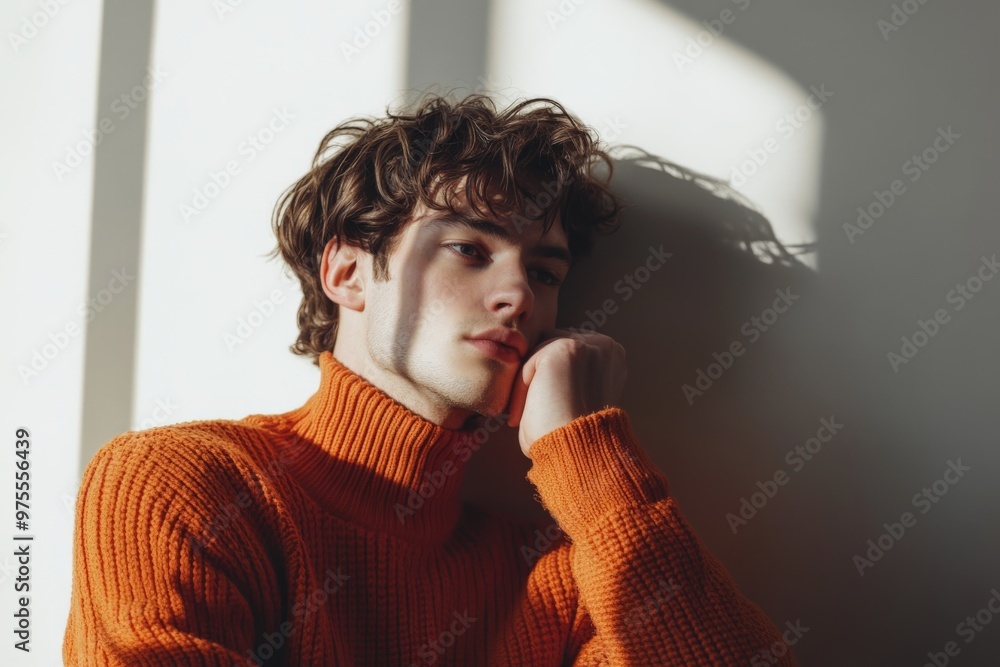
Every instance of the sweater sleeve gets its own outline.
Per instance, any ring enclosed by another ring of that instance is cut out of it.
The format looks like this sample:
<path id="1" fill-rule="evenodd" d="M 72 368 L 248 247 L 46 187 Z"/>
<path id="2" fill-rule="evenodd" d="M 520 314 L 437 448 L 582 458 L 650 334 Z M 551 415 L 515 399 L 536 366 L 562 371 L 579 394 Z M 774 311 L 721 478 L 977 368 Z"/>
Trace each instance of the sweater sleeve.
<path id="1" fill-rule="evenodd" d="M 276 629 L 268 613 L 268 588 L 274 576 L 266 570 L 266 550 L 248 517 L 253 512 L 252 497 L 241 490 L 235 462 L 202 437 L 187 441 L 155 432 L 126 432 L 101 448 L 86 468 L 76 502 L 71 607 L 63 641 L 63 664 L 77 666 L 249 665 L 250 649 L 260 643 L 260 628 Z"/>
<path id="2" fill-rule="evenodd" d="M 579 602 L 565 659 L 572 665 L 750 665 L 755 657 L 782 655 L 778 664 L 795 667 L 796 662 L 777 628 L 759 607 L 743 596 L 723 566 L 707 551 L 683 517 L 675 500 L 669 495 L 667 480 L 639 446 L 626 413 L 615 406 L 578 418 L 538 439 L 527 452 L 532 464 L 528 474 L 542 502 L 570 540 L 572 578 L 578 591 Z M 770 659 L 759 664 L 776 664 Z"/>

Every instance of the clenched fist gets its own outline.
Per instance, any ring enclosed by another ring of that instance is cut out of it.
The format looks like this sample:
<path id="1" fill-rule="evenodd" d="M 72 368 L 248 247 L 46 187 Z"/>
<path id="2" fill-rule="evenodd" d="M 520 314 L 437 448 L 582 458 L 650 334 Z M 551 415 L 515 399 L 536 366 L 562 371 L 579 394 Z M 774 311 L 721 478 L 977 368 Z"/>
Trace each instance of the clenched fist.
<path id="1" fill-rule="evenodd" d="M 623 346 L 607 335 L 596 333 L 576 333 L 563 329 L 543 329 L 540 341 L 528 354 L 515 379 L 507 409 L 509 427 L 519 427 L 518 439 L 522 451 L 526 456 L 532 444 L 542 436 L 578 418 L 616 405 L 623 391 L 627 376 L 626 353 Z"/>

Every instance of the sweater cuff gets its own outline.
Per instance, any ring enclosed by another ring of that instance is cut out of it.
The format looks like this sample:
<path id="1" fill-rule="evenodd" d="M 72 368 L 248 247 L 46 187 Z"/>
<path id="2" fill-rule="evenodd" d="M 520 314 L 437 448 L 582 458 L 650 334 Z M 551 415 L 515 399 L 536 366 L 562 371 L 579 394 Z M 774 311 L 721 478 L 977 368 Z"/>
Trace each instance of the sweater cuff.
<path id="1" fill-rule="evenodd" d="M 532 463 L 526 477 L 537 488 L 542 504 L 570 537 L 582 537 L 598 518 L 608 512 L 655 502 L 666 498 L 669 492 L 667 479 L 656 467 L 641 447 L 633 431 L 627 413 L 619 407 L 609 407 L 576 419 L 540 437 L 527 451 Z"/>

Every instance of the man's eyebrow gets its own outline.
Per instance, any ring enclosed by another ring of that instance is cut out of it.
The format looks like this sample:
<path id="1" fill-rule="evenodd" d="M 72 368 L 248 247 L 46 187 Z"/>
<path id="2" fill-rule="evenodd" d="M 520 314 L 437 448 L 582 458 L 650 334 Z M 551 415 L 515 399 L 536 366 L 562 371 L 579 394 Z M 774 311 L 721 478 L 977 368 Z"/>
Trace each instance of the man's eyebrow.
<path id="1" fill-rule="evenodd" d="M 446 214 L 431 219 L 424 227 L 429 230 L 447 227 L 464 227 L 498 240 L 509 245 L 516 245 L 513 235 L 503 226 L 493 221 L 471 217 L 463 215 Z M 556 260 L 564 263 L 568 266 L 572 266 L 572 255 L 566 247 L 559 245 L 541 244 L 536 246 L 528 252 L 529 256 Z"/>

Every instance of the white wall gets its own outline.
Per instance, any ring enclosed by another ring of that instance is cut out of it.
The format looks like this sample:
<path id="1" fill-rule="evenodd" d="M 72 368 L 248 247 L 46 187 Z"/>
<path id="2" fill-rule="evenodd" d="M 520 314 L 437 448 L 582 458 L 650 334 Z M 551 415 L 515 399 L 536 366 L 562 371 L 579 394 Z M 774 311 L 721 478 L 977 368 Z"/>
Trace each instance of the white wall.
<path id="1" fill-rule="evenodd" d="M 138 351 L 131 425 L 133 429 L 202 418 L 237 418 L 253 412 L 279 411 L 300 404 L 315 388 L 315 367 L 286 350 L 294 340 L 299 289 L 261 256 L 271 249 L 270 214 L 280 192 L 306 171 L 321 137 L 349 115 L 380 114 L 401 89 L 406 12 L 396 13 L 370 45 L 348 59 L 341 47 L 380 5 L 300 3 L 276 13 L 273 6 L 247 2 L 219 14 L 211 3 L 188 1 L 157 4 L 151 62 L 164 76 L 151 90 L 139 279 Z M 100 64 L 101 3 L 75 0 L 64 5 L 23 45 L 0 47 L 3 104 L 0 215 L 0 288 L 9 314 L 3 327 L 2 426 L 8 459 L 3 464 L 4 526 L 13 526 L 13 433 L 22 426 L 32 430 L 31 533 L 36 536 L 31 567 L 32 654 L 17 652 L 6 639 L 0 646 L 0 663 L 32 665 L 59 665 L 71 584 L 73 508 L 78 485 L 85 315 L 78 309 L 96 294 L 87 294 L 93 175 L 92 153 L 60 177 L 53 168 L 106 117 L 116 129 L 131 120 L 112 110 L 95 108 Z M 233 159 L 242 169 L 207 207 L 186 221 L 178 209 Z M 277 289 L 281 302 L 244 343 L 230 350 L 223 338 Z M 0 610 L 8 620 L 14 610 L 13 580 L 17 575 L 10 530 L 6 528 L 0 566 Z M 3 32 L 20 32 L 23 21 L 42 11 L 38 2 L 9 2 L 2 9 Z M 292 118 L 260 152 L 243 142 L 267 128 L 276 110 Z M 35 350 L 51 358 L 39 372 L 22 380 L 19 367 L 30 368 Z M 45 347 L 68 329 L 65 347 Z"/>
<path id="2" fill-rule="evenodd" d="M 238 418 L 253 412 L 279 411 L 297 406 L 314 390 L 313 365 L 286 350 L 296 337 L 295 315 L 301 294 L 297 283 L 284 279 L 279 264 L 262 258 L 275 244 L 269 221 L 280 192 L 305 173 L 322 136 L 349 115 L 379 115 L 398 93 L 402 79 L 405 12 L 396 14 L 364 50 L 346 57 L 340 44 L 353 39 L 353 27 L 371 19 L 364 4 L 302 3 L 282 7 L 246 2 L 219 16 L 208 3 L 191 1 L 158 4 L 154 60 L 170 76 L 152 99 L 142 258 L 144 279 L 140 297 L 138 382 L 133 410 L 134 426 L 164 414 L 165 423 L 205 418 Z"/>
<path id="3" fill-rule="evenodd" d="M 389 0 L 353 3 L 176 0 L 157 4 L 149 60 L 166 75 L 149 98 L 135 323 L 137 339 L 130 428 L 285 410 L 300 405 L 316 388 L 317 369 L 291 353 L 299 290 L 262 256 L 274 245 L 269 220 L 279 194 L 306 171 L 321 136 L 351 115 L 378 115 L 430 81 L 495 90 L 509 99 L 545 95 L 563 103 L 613 144 L 634 144 L 690 168 L 730 181 L 770 219 L 778 239 L 788 244 L 818 241 L 818 253 L 803 257 L 821 284 L 691 407 L 678 392 L 766 303 L 756 289 L 770 294 L 784 276 L 735 261 L 701 262 L 689 246 L 608 327 L 634 339 L 628 408 L 644 444 L 663 467 L 693 527 L 777 624 L 800 617 L 814 630 L 795 648 L 797 655 L 859 664 L 917 664 L 955 635 L 955 623 L 979 610 L 996 584 L 996 374 L 997 293 L 990 283 L 959 313 L 944 296 L 998 248 L 992 191 L 997 144 L 993 30 L 1000 10 L 971 2 L 925 3 L 894 32 L 879 29 L 898 3 L 654 0 L 427 0 L 391 13 Z M 10 0 L 0 12 L 6 45 L 0 48 L 0 294 L 8 314 L 1 329 L 0 428 L 6 458 L 0 473 L 0 612 L 9 620 L 14 609 L 13 434 L 22 425 L 32 431 L 32 654 L 0 644 L 2 664 L 59 665 L 70 591 L 73 503 L 89 445 L 81 437 L 87 300 L 97 297 L 90 265 L 95 184 L 93 154 L 56 170 L 102 120 L 118 116 L 97 104 L 101 69 L 101 4 L 92 0 Z M 731 534 L 724 515 L 739 506 L 829 412 L 843 418 L 849 427 L 739 534 Z M 939 477 L 945 461 L 962 455 L 974 469 L 865 577 L 858 576 L 851 558 L 911 505 L 911 495 Z M 902 174 L 902 165 L 951 124 L 963 137 L 860 238 L 847 240 L 843 226 Z M 896 374 L 885 357 L 939 307 L 949 307 L 954 322 Z M 963 663 L 994 654 L 1000 632 L 993 624 L 961 650 Z M 608 271 L 627 270 L 643 245 L 626 245 L 653 229 L 634 226 Z M 659 182 L 631 168 L 621 187 L 654 202 Z M 253 320 L 252 334 L 239 345 L 226 345 L 243 320 Z M 603 294 L 616 276 L 587 276 L 594 294 Z M 367 24 L 373 36 L 356 54 L 344 53 Z M 196 215 L 182 213 L 199 192 L 210 200 Z M 833 93 L 823 104 L 807 105 L 814 88 Z M 248 135 L 270 142 L 261 150 L 248 148 Z M 228 179 L 218 175 L 230 162 L 240 170 Z"/>
<path id="4" fill-rule="evenodd" d="M 80 0 L 63 5 L 52 3 L 47 15 L 38 2 L 11 0 L 0 11 L 4 39 L 0 51 L 0 88 L 3 98 L 0 127 L 0 189 L 0 296 L 5 312 L 0 337 L 3 362 L 0 377 L 0 430 L 3 454 L 0 496 L 3 500 L 0 560 L 0 614 L 5 620 L 5 639 L 0 645 L 0 660 L 3 664 L 60 665 L 60 650 L 68 604 L 71 565 L 72 495 L 75 491 L 79 444 L 86 315 L 87 269 L 93 183 L 92 154 L 77 160 L 66 153 L 89 152 L 88 131 L 96 126 L 96 97 L 101 9 L 99 2 Z M 22 427 L 30 430 L 30 515 L 28 531 L 15 529 L 15 432 Z M 14 650 L 13 619 L 17 597 L 30 597 L 31 654 Z M 14 535 L 32 535 L 29 591 L 16 591 L 19 564 L 14 555 Z M 68 171 L 52 166 L 69 161 Z"/>
<path id="5" fill-rule="evenodd" d="M 489 82 L 507 95 L 552 97 L 566 105 L 595 128 L 607 143 L 633 144 L 705 174 L 730 181 L 768 217 L 779 240 L 789 245 L 815 241 L 814 221 L 819 191 L 819 167 L 824 126 L 822 104 L 807 105 L 811 90 L 797 83 L 773 63 L 732 41 L 727 35 L 751 7 L 749 0 L 726 4 L 721 11 L 705 13 L 713 23 L 709 26 L 655 0 L 624 0 L 617 2 L 535 2 L 531 0 L 492 3 L 490 52 L 488 62 Z M 815 254 L 801 259 L 816 268 Z"/>

